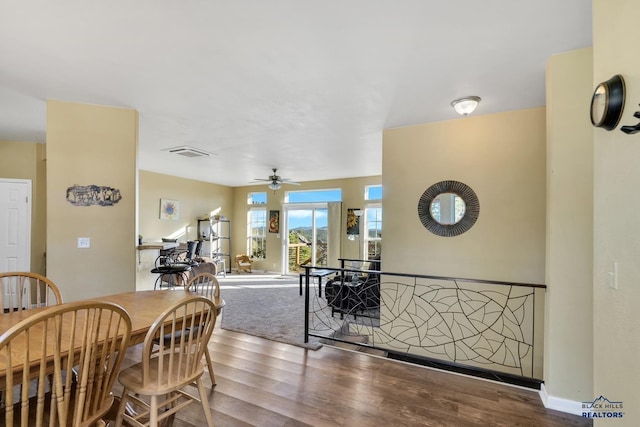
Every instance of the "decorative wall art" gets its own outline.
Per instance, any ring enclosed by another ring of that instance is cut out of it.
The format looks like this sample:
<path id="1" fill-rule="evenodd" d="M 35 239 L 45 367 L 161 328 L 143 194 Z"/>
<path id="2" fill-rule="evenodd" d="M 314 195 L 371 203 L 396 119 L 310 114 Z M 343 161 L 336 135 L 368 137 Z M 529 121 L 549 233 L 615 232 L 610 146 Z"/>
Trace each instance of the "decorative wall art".
<path id="1" fill-rule="evenodd" d="M 269 233 L 279 233 L 279 213 L 281 213 L 277 210 L 270 210 L 269 213 L 269 224 L 268 229 Z"/>
<path id="2" fill-rule="evenodd" d="M 355 213 L 360 209 L 353 209 L 349 208 L 351 209 L 347 209 L 347 223 L 346 225 L 347 229 L 346 231 L 348 235 L 360 235 L 360 217 Z"/>
<path id="3" fill-rule="evenodd" d="M 75 206 L 89 206 L 93 205 L 104 206 L 112 206 L 123 198 L 122 197 L 119 190 L 111 187 L 105 186 L 91 185 L 85 186 L 75 185 L 66 189 L 66 200 Z"/>
<path id="4" fill-rule="evenodd" d="M 180 210 L 178 201 L 166 199 L 160 199 L 160 219 L 171 220 L 179 220 L 179 216 Z"/>
<path id="5" fill-rule="evenodd" d="M 423 193 L 418 202 L 418 215 L 421 222 L 425 228 L 435 235 L 446 237 L 452 237 L 457 236 L 469 230 L 475 223 L 479 216 L 480 206 L 478 198 L 475 192 L 467 185 L 457 181 L 449 180 L 439 182 L 431 186 Z M 451 212 L 456 214 L 452 221 L 444 221 L 438 216 L 434 218 L 434 213 L 439 213 L 439 209 L 434 209 L 434 203 L 438 203 L 441 196 L 455 196 L 451 199 L 458 199 L 461 203 L 462 212 L 455 212 L 457 206 L 451 208 Z"/>

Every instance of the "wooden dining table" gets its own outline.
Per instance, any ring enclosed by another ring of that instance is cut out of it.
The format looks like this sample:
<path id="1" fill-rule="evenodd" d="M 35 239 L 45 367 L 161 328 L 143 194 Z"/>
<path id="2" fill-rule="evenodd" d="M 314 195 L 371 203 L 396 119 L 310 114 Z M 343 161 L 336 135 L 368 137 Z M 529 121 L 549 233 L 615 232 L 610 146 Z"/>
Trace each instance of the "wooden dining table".
<path id="1" fill-rule="evenodd" d="M 183 289 L 173 290 L 136 291 L 103 296 L 89 299 L 118 304 L 127 311 L 131 319 L 132 325 L 129 346 L 133 346 L 142 343 L 155 320 L 169 307 L 185 298 L 194 294 Z M 44 308 L 32 309 L 0 315 L 0 336 L 13 326 Z M 6 361 L 0 358 L 0 384 L 3 383 L 6 370 Z M 214 301 L 218 314 L 225 304 L 223 299 L 219 297 Z"/>

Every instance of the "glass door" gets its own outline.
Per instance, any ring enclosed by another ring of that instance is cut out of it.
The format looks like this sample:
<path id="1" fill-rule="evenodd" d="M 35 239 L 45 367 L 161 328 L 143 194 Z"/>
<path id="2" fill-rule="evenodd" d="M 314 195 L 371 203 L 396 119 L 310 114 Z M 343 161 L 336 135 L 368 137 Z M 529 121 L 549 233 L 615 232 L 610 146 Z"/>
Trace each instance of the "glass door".
<path id="1" fill-rule="evenodd" d="M 285 274 L 296 274 L 304 271 L 304 266 L 327 266 L 328 232 L 328 214 L 326 204 L 308 204 L 306 205 L 285 206 L 284 210 L 285 216 L 286 236 L 285 243 L 286 247 Z"/>

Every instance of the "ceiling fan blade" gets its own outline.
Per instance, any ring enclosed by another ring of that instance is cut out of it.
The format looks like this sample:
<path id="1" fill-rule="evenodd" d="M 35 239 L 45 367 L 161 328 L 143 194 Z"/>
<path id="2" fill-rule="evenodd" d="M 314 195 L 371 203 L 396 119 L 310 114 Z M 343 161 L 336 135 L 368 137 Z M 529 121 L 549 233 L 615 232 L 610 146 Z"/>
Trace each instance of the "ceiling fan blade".
<path id="1" fill-rule="evenodd" d="M 279 182 L 283 184 L 296 185 L 301 185 L 301 183 L 296 182 L 288 180 L 282 180 Z"/>

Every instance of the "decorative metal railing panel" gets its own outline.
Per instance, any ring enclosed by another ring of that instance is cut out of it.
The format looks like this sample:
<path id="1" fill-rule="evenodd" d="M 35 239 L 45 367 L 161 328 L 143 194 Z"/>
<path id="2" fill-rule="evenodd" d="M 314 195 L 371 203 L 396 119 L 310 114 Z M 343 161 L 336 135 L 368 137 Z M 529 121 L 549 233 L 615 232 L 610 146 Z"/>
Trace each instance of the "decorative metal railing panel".
<path id="1" fill-rule="evenodd" d="M 364 346 L 476 368 L 529 378 L 542 378 L 542 320 L 545 286 L 500 282 L 387 273 L 369 272 L 378 279 L 375 283 L 359 276 L 352 270 L 337 270 L 336 276 L 323 284 L 323 295 L 319 297 L 317 288 L 311 287 L 308 309 L 308 335 L 353 343 Z"/>

